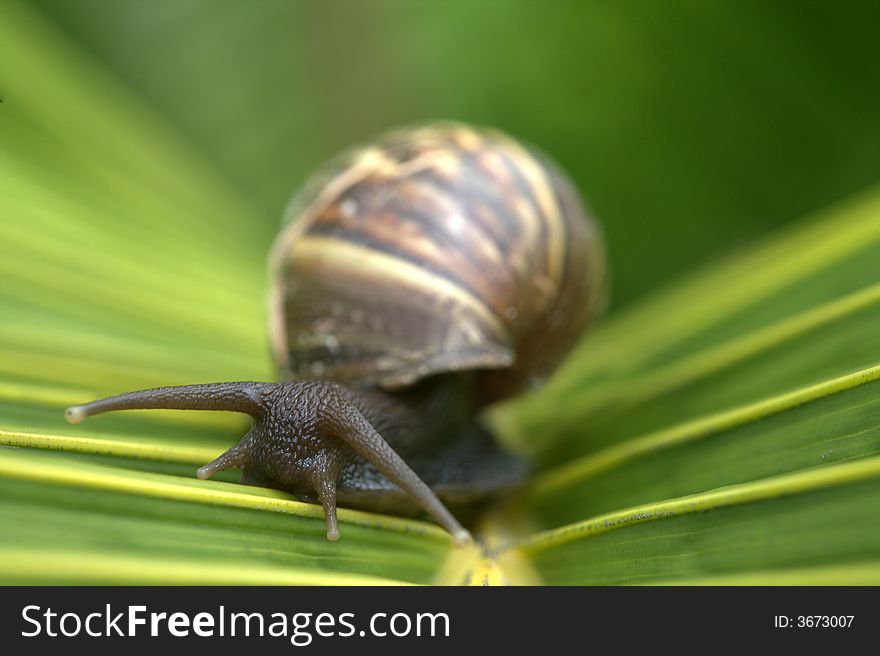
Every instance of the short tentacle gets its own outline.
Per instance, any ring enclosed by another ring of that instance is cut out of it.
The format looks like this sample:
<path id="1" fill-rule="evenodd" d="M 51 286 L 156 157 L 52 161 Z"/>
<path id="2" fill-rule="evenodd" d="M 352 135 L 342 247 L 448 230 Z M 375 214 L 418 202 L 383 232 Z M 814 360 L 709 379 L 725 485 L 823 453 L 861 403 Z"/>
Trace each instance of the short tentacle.
<path id="1" fill-rule="evenodd" d="M 210 462 L 204 465 L 197 470 L 197 477 L 203 480 L 207 479 L 219 472 L 231 468 L 243 468 L 248 465 L 248 449 L 244 444 L 246 439 L 234 446 Z"/>

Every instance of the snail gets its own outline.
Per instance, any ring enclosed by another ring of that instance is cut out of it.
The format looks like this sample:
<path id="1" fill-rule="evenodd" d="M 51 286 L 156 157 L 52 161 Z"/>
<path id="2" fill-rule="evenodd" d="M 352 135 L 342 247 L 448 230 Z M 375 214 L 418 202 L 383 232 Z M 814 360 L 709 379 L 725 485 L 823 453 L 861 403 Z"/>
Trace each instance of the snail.
<path id="1" fill-rule="evenodd" d="M 605 266 L 602 239 L 571 182 L 549 158 L 499 131 L 456 123 L 436 123 L 397 129 L 340 156 L 316 174 L 292 200 L 270 255 L 269 325 L 271 346 L 283 382 L 234 382 L 167 387 L 131 392 L 68 408 L 65 417 L 74 424 L 93 414 L 124 409 L 192 409 L 242 412 L 254 419 L 242 441 L 197 471 L 202 480 L 226 468 L 242 468 L 242 483 L 278 487 L 324 507 L 327 539 L 339 539 L 336 504 L 392 513 L 426 511 L 462 545 L 472 538 L 447 507 L 496 496 L 521 483 L 529 467 L 523 459 L 503 451 L 478 418 L 485 407 L 541 383 L 571 348 L 600 306 Z"/>

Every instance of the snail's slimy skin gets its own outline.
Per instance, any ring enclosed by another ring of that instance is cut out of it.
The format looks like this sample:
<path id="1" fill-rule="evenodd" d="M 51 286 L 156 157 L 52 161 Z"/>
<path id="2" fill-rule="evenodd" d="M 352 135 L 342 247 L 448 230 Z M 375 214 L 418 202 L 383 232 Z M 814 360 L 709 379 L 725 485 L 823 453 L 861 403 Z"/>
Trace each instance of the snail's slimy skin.
<path id="1" fill-rule="evenodd" d="M 248 414 L 255 419 L 251 428 L 238 444 L 198 470 L 197 476 L 203 480 L 227 468 L 242 468 L 242 482 L 281 488 L 324 506 L 328 540 L 339 539 L 336 506 L 338 498 L 363 509 L 403 512 L 419 506 L 450 532 L 457 544 L 469 543 L 470 537 L 431 488 L 435 487 L 461 503 L 518 483 L 527 470 L 524 462 L 500 452 L 486 432 L 472 422 L 462 381 L 443 379 L 424 383 L 397 394 L 374 389 L 353 390 L 340 383 L 318 380 L 276 383 L 239 382 L 158 388 L 132 392 L 69 408 L 65 414 L 70 423 L 80 423 L 88 416 L 116 410 L 165 408 L 234 411 Z M 477 479 L 482 485 L 469 485 Z"/>

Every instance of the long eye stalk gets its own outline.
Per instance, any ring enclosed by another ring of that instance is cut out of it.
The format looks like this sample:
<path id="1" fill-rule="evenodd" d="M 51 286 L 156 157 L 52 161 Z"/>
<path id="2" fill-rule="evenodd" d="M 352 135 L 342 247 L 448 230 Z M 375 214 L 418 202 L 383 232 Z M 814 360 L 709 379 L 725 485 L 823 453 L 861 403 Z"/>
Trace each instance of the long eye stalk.
<path id="1" fill-rule="evenodd" d="M 86 417 L 110 411 L 137 409 L 181 409 L 227 411 L 243 412 L 257 418 L 263 415 L 264 409 L 261 403 L 261 392 L 270 384 L 257 382 L 218 383 L 164 387 L 131 392 L 102 399 L 86 404 L 69 407 L 64 414 L 67 421 L 74 424 L 81 423 Z"/>

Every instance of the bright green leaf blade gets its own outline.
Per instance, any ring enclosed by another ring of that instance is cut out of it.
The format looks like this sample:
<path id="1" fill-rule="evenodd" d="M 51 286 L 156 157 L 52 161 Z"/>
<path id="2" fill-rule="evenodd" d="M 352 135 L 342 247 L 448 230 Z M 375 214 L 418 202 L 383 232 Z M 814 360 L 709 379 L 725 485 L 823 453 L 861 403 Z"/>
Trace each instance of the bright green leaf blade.
<path id="1" fill-rule="evenodd" d="M 368 582 L 366 577 L 428 583 L 451 546 L 445 533 L 434 525 L 340 509 L 340 518 L 345 539 L 337 544 L 326 541 L 320 507 L 295 501 L 283 493 L 233 484 L 200 481 L 73 460 L 60 454 L 0 449 L 0 519 L 5 527 L 0 547 L 7 557 L 0 568 L 0 577 L 18 580 L 18 571 L 26 572 L 25 582 L 82 581 L 82 574 L 55 564 L 42 575 L 33 566 L 32 550 L 56 549 L 62 563 L 75 564 L 91 551 L 94 558 L 108 557 L 115 563 L 128 563 L 132 571 L 114 565 L 103 572 L 89 566 L 97 581 L 118 583 L 136 581 L 206 583 L 212 584 L 246 582 L 266 584 L 298 581 L 321 583 L 320 572 L 331 573 L 325 583 Z M 172 562 L 168 572 L 163 574 L 157 562 L 165 557 Z M 57 546 L 59 535 L 64 535 L 63 550 Z"/>
<path id="2" fill-rule="evenodd" d="M 521 405 L 509 408 L 506 420 L 559 441 L 545 456 L 554 466 L 538 476 L 522 500 L 537 525 L 556 528 L 528 540 L 519 555 L 529 557 L 546 582 L 619 583 L 731 580 L 744 571 L 753 582 L 760 573 L 808 569 L 813 580 L 831 581 L 822 565 L 847 568 L 872 569 L 880 552 L 874 509 L 880 507 L 880 488 L 869 482 L 880 448 L 878 402 L 880 311 L 880 204 L 869 197 L 784 235 L 637 308 L 596 333 L 594 365 L 586 361 L 591 343 L 583 345 L 580 367 Z M 612 372 L 609 353 L 601 351 L 608 344 L 625 346 L 629 354 Z M 868 472 L 860 485 L 845 478 L 848 471 Z M 804 481 L 826 481 L 812 490 L 798 487 Z M 715 503 L 742 494 L 735 503 Z"/>
<path id="3" fill-rule="evenodd" d="M 526 495 L 533 513 L 546 526 L 555 526 L 619 508 L 692 494 L 716 487 L 742 483 L 784 473 L 821 467 L 843 461 L 880 454 L 880 366 L 798 391 L 638 437 L 578 459 L 538 476 Z"/>
<path id="4" fill-rule="evenodd" d="M 609 513 L 532 536 L 517 550 L 530 560 L 548 584 L 613 584 L 676 580 L 685 584 L 711 577 L 766 570 L 771 577 L 779 569 L 812 567 L 816 576 L 820 576 L 822 566 L 864 568 L 866 561 L 876 581 L 880 536 L 880 458 L 874 457 L 724 488 L 700 494 Z"/>

